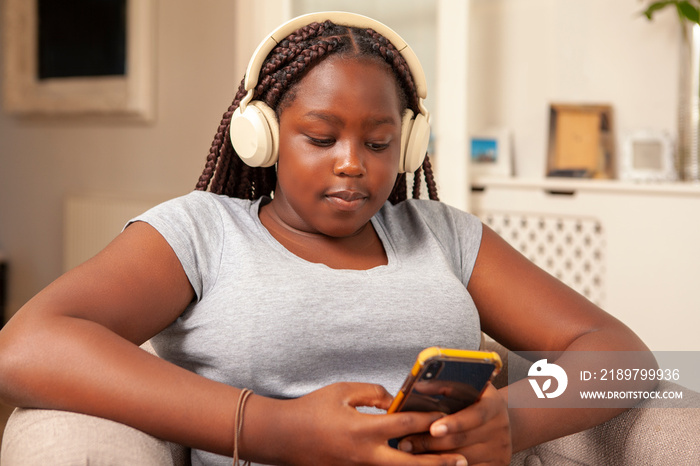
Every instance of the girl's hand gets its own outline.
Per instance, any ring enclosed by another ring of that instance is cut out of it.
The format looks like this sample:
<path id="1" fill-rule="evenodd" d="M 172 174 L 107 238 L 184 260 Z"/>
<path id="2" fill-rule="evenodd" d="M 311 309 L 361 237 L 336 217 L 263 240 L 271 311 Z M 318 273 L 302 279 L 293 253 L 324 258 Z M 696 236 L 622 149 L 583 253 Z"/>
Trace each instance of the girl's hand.
<path id="1" fill-rule="evenodd" d="M 358 383 L 336 383 L 297 399 L 278 402 L 275 420 L 277 435 L 273 438 L 267 438 L 269 445 L 262 447 L 276 450 L 274 460 L 286 464 L 371 465 L 445 465 L 466 466 L 467 462 L 462 455 L 456 452 L 445 452 L 423 455 L 414 455 L 391 448 L 388 444 L 388 440 L 427 431 L 433 423 L 442 417 L 442 413 L 401 413 L 389 415 L 360 413 L 355 407 L 363 406 L 387 409 L 392 399 L 391 395 L 380 385 Z M 247 422 L 242 432 L 245 437 L 249 432 Z M 261 444 L 251 439 L 260 450 Z M 255 403 L 255 396 L 249 403 Z"/>
<path id="2" fill-rule="evenodd" d="M 496 465 L 508 465 L 511 459 L 512 449 L 510 426 L 506 402 L 495 387 L 489 383 L 480 400 L 476 403 L 454 414 L 443 417 L 430 425 L 429 434 L 413 435 L 402 440 L 399 445 L 399 449 L 412 453 L 435 452 L 452 452 L 459 453 L 466 457 L 470 466 L 481 464 Z"/>

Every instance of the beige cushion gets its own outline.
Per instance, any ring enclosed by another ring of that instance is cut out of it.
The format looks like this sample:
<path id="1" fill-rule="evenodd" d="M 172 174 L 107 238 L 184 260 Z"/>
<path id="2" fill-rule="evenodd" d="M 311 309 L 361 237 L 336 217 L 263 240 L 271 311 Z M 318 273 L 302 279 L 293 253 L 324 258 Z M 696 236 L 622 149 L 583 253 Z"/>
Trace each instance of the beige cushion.
<path id="1" fill-rule="evenodd" d="M 604 465 L 626 466 L 649 465 L 700 465 L 700 408 L 634 408 L 609 421 L 586 431 L 571 435 L 542 444 L 514 455 L 511 464 L 527 466 L 550 465 L 562 466 L 577 465 Z"/>
<path id="2" fill-rule="evenodd" d="M 16 409 L 8 420 L 0 453 L 0 462 L 3 466 L 86 465 L 169 465 L 178 466 L 190 464 L 186 449 L 155 438 L 142 432 L 116 422 L 91 416 L 61 411 L 26 409 Z"/>

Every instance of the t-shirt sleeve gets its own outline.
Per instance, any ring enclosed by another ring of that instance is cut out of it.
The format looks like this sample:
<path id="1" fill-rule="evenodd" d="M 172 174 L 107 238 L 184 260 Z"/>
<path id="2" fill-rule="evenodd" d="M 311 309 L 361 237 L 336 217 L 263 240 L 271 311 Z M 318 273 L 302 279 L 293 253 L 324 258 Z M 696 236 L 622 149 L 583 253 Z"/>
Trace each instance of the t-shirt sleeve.
<path id="1" fill-rule="evenodd" d="M 459 252 L 461 277 L 464 285 L 467 286 L 472 275 L 480 247 L 483 231 L 483 226 L 479 218 L 471 214 L 449 206 L 444 206 L 447 214 L 447 217 L 451 222 L 452 229 L 448 229 L 453 235 L 451 240 Z"/>
<path id="2" fill-rule="evenodd" d="M 440 202 L 423 200 L 411 204 L 421 210 L 421 214 L 430 229 L 442 246 L 446 254 L 450 256 L 456 273 L 460 276 L 465 288 L 469 283 L 480 248 L 483 230 L 483 225 L 479 218 L 474 215 Z"/>
<path id="3" fill-rule="evenodd" d="M 157 230 L 169 244 L 177 256 L 195 292 L 197 301 L 201 300 L 203 296 L 216 281 L 220 268 L 223 243 L 223 227 L 220 209 L 211 194 L 196 191 L 187 195 L 167 201 L 132 219 L 127 225 L 139 221 L 147 223 Z"/>

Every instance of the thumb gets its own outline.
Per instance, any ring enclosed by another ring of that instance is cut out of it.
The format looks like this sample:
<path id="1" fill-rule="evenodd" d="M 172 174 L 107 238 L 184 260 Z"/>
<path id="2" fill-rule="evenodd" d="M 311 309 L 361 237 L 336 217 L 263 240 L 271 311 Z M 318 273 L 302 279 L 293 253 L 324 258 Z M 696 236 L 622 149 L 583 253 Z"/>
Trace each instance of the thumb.
<path id="1" fill-rule="evenodd" d="M 383 386 L 377 384 L 361 383 L 347 383 L 348 392 L 346 394 L 346 400 L 347 404 L 353 407 L 373 407 L 386 410 L 391 404 L 393 397 Z"/>

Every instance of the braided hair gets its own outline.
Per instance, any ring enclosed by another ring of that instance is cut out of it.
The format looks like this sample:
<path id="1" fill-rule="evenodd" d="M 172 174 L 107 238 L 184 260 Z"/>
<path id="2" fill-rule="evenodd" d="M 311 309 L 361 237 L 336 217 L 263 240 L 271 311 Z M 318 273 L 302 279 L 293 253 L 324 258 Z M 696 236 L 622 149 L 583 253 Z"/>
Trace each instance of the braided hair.
<path id="1" fill-rule="evenodd" d="M 417 114 L 419 110 L 415 85 L 406 61 L 388 40 L 373 30 L 341 26 L 327 21 L 321 23 L 313 23 L 303 27 L 291 34 L 271 51 L 262 66 L 259 81 L 254 91 L 254 99 L 263 101 L 279 115 L 284 107 L 295 98 L 294 85 L 300 81 L 308 70 L 329 56 L 336 54 L 356 58 L 367 58 L 377 60 L 388 65 L 396 78 L 402 107 L 409 107 Z M 196 190 L 213 192 L 243 199 L 254 200 L 264 196 L 271 196 L 276 186 L 277 177 L 275 167 L 249 167 L 238 157 L 230 141 L 229 128 L 232 115 L 246 94 L 242 80 L 232 103 L 223 115 L 208 154 L 205 166 L 196 186 Z M 412 198 L 419 198 L 421 191 L 421 174 L 425 179 L 429 199 L 438 200 L 437 190 L 430 161 L 426 155 L 424 162 L 413 175 Z M 405 173 L 400 173 L 388 200 L 394 204 L 407 199 L 407 181 Z"/>

